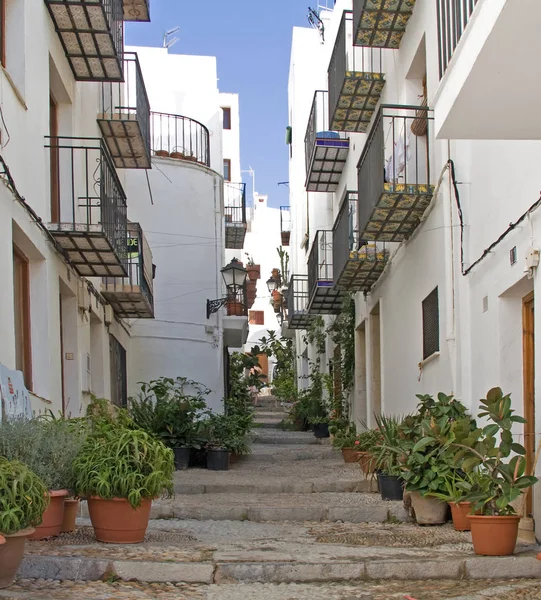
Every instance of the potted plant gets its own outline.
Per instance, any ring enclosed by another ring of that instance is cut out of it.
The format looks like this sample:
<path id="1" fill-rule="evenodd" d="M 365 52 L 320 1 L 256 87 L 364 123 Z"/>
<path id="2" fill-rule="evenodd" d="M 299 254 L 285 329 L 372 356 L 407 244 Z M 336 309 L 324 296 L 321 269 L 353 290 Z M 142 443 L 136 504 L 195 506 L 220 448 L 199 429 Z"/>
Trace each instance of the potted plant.
<path id="1" fill-rule="evenodd" d="M 169 151 L 165 150 L 156 150 L 155 152 L 155 156 L 162 157 L 169 157 L 170 155 Z"/>
<path id="2" fill-rule="evenodd" d="M 13 583 L 23 557 L 26 537 L 34 531 L 34 527 L 40 524 L 44 512 L 47 507 L 49 500 L 47 487 L 40 478 L 25 465 L 17 461 L 10 461 L 0 456 L 0 537 L 4 540 L 0 548 L 0 589 L 5 588 Z"/>
<path id="3" fill-rule="evenodd" d="M 472 502 L 463 500 L 467 493 L 471 491 L 473 480 L 472 474 L 467 474 L 460 470 L 454 469 L 446 475 L 444 484 L 445 488 L 445 492 L 428 492 L 426 496 L 432 496 L 450 505 L 453 525 L 455 530 L 460 531 L 470 531 L 471 528 L 468 516 L 472 511 Z"/>
<path id="4" fill-rule="evenodd" d="M 246 253 L 247 260 L 247 264 L 246 269 L 248 272 L 248 277 L 250 281 L 257 281 L 260 277 L 260 265 L 255 263 L 252 256 Z"/>
<path id="5" fill-rule="evenodd" d="M 357 435 L 354 445 L 357 452 L 357 461 L 364 474 L 367 475 L 373 472 L 375 467 L 374 449 L 381 440 L 381 435 L 378 429 L 366 429 L 366 430 Z"/>
<path id="6" fill-rule="evenodd" d="M 3 422 L 0 431 L 0 455 L 10 460 L 19 460 L 28 466 L 48 487 L 50 501 L 41 521 L 29 539 L 43 539 L 60 535 L 63 524 L 65 500 L 73 486 L 73 464 L 74 458 L 82 446 L 87 434 L 87 429 L 85 420 L 57 418 L 50 412 L 40 417 L 31 419 L 19 419 Z"/>
<path id="7" fill-rule="evenodd" d="M 406 483 L 406 491 L 409 492 L 417 523 L 425 525 L 442 524 L 446 522 L 448 509 L 447 500 L 438 496 L 446 492 L 447 478 L 453 476 L 455 469 L 452 462 L 452 457 L 446 452 L 441 440 L 446 440 L 455 422 L 459 421 L 472 430 L 477 425 L 467 414 L 467 408 L 452 396 L 440 392 L 435 399 L 429 395 L 418 395 L 419 401 L 416 414 L 405 417 L 399 428 L 400 440 L 399 444 L 404 453 L 402 476 Z"/>
<path id="8" fill-rule="evenodd" d="M 379 415 L 374 416 L 381 437 L 374 447 L 374 453 L 375 465 L 380 493 L 383 500 L 403 500 L 404 482 L 402 477 L 403 465 L 405 458 L 405 454 L 403 450 L 400 446 L 400 441 L 399 426 L 402 421 L 398 418 L 393 416 Z"/>
<path id="9" fill-rule="evenodd" d="M 152 500 L 162 495 L 169 497 L 173 494 L 173 483 L 174 459 L 173 452 L 160 441 L 141 429 L 123 411 L 118 411 L 118 416 L 110 419 L 100 417 L 94 421 L 94 428 L 75 460 L 75 484 L 78 495 L 86 497 L 91 520 L 98 541 L 123 544 L 142 542 L 148 525 Z"/>
<path id="10" fill-rule="evenodd" d="M 183 159 L 185 158 L 185 154 L 182 148 L 175 147 L 169 156 L 172 158 L 177 159 Z"/>
<path id="11" fill-rule="evenodd" d="M 227 301 L 226 306 L 227 316 L 244 316 L 244 308 L 243 303 L 236 299 Z"/>
<path id="12" fill-rule="evenodd" d="M 355 463 L 358 459 L 358 453 L 355 447 L 355 443 L 357 440 L 357 435 L 355 423 L 344 423 L 342 427 L 333 428 L 332 432 L 333 436 L 332 443 L 333 447 L 340 450 L 345 463 Z M 331 433 L 331 428 L 329 428 L 329 429 Z"/>
<path id="13" fill-rule="evenodd" d="M 500 387 L 490 389 L 485 399 L 481 399 L 482 408 L 478 416 L 481 420 L 486 417 L 489 422 L 484 428 L 477 428 L 471 432 L 464 420 L 456 423 L 448 440 L 448 447 L 454 456 L 455 464 L 467 473 L 471 473 L 473 481 L 469 491 L 463 499 L 472 502 L 474 510 L 480 513 L 468 515 L 471 526 L 473 544 L 475 553 L 481 555 L 500 556 L 513 554 L 516 544 L 520 515 L 517 515 L 511 503 L 522 495 L 525 490 L 537 482 L 537 478 L 526 473 L 525 448 L 514 440 L 512 428 L 515 423 L 526 423 L 525 419 L 515 414 L 511 406 L 510 394 L 504 395 Z"/>
<path id="14" fill-rule="evenodd" d="M 207 469 L 221 471 L 229 469 L 229 463 L 230 451 L 229 446 L 232 437 L 230 428 L 231 424 L 226 414 L 220 414 L 214 413 L 206 420 L 207 452 Z"/>

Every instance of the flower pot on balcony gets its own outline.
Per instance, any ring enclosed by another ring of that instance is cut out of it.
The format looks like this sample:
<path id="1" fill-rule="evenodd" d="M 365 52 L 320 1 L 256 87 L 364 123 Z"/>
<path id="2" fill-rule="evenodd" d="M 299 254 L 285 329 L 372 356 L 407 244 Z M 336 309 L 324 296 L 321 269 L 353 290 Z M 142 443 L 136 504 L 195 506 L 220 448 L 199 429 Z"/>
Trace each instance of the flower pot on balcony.
<path id="1" fill-rule="evenodd" d="M 72 532 L 76 530 L 76 519 L 78 514 L 80 502 L 79 498 L 71 498 L 69 499 L 65 499 L 64 504 L 64 513 L 62 526 L 61 533 L 67 533 Z"/>
<path id="2" fill-rule="evenodd" d="M 237 301 L 231 301 L 226 303 L 227 316 L 244 316 L 244 307 L 242 303 Z"/>
<path id="3" fill-rule="evenodd" d="M 170 153 L 166 150 L 159 150 L 155 151 L 155 156 L 162 157 L 169 157 L 170 155 Z"/>
<path id="4" fill-rule="evenodd" d="M 175 151 L 176 152 L 171 152 L 170 157 L 170 158 L 179 159 L 184 159 L 185 157 L 184 153 Z"/>
<path id="5" fill-rule="evenodd" d="M 260 265 L 253 264 L 251 265 L 247 265 L 246 269 L 248 272 L 248 276 L 251 282 L 252 281 L 258 281 L 256 280 L 260 278 Z"/>
<path id="6" fill-rule="evenodd" d="M 290 232 L 288 231 L 282 231 L 281 234 L 281 240 L 282 246 L 289 246 L 290 242 Z"/>

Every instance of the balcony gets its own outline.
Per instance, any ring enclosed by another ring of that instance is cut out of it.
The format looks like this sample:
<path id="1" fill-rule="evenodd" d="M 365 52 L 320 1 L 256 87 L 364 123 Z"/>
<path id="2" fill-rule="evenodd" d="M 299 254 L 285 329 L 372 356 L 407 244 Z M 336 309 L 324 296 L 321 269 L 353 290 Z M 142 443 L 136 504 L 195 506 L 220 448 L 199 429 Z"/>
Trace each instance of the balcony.
<path id="1" fill-rule="evenodd" d="M 245 190 L 246 184 L 242 183 L 234 183 L 226 181 L 224 184 L 224 203 L 225 225 L 225 247 L 228 249 L 243 249 L 247 226 L 246 215 L 246 195 Z"/>
<path id="2" fill-rule="evenodd" d="M 280 206 L 280 219 L 281 241 L 281 246 L 290 246 L 290 240 L 292 224 L 291 219 L 291 211 L 289 206 Z"/>
<path id="3" fill-rule="evenodd" d="M 316 91 L 314 97 L 305 138 L 305 147 L 306 169 L 307 176 L 305 184 L 307 191 L 334 192 L 338 185 L 349 151 L 349 139 L 343 134 L 329 130 L 328 111 L 328 91 Z"/>
<path id="4" fill-rule="evenodd" d="M 106 278 L 102 279 L 101 293 L 119 317 L 126 318 L 154 318 L 153 277 L 152 253 L 139 223 L 127 223 L 127 266 L 128 276 L 124 278 Z"/>
<path id="5" fill-rule="evenodd" d="M 430 142 L 432 119 L 428 107 L 419 107 L 384 105 L 380 109 L 369 135 L 358 164 L 359 222 L 360 239 L 370 241 L 400 242 L 408 239 L 418 225 L 432 198 L 434 186 L 430 184 Z"/>
<path id="6" fill-rule="evenodd" d="M 311 315 L 332 314 L 339 314 L 342 302 L 343 292 L 335 288 L 333 277 L 333 238 L 332 231 L 320 230 L 316 232 L 308 260 L 308 309 Z"/>
<path id="7" fill-rule="evenodd" d="M 353 0 L 353 11 L 355 27 L 355 45 L 372 47 L 398 49 L 415 5 L 415 0 Z"/>
<path id="8" fill-rule="evenodd" d="M 52 183 L 52 204 L 58 205 L 58 222 L 49 223 L 49 229 L 79 274 L 86 277 L 127 277 L 127 218 L 126 197 L 105 144 L 101 139 L 54 137 L 48 139 L 52 167 L 56 170 Z"/>
<path id="9" fill-rule="evenodd" d="M 146 22 L 150 21 L 150 0 L 123 0 L 123 13 L 124 21 L 131 21 Z"/>
<path id="10" fill-rule="evenodd" d="M 385 246 L 385 242 L 377 242 L 369 244 L 360 239 L 358 225 L 358 208 L 359 202 L 357 192 L 347 192 L 333 229 L 333 268 L 335 285 L 338 289 L 355 292 L 359 291 L 368 292 L 380 277 L 387 263 L 389 253 Z"/>
<path id="11" fill-rule="evenodd" d="M 298 329 L 308 329 L 314 317 L 308 311 L 308 275 L 292 275 L 289 285 L 288 290 L 287 310 L 288 326 L 289 330 Z"/>
<path id="12" fill-rule="evenodd" d="M 248 317 L 247 294 L 246 283 L 243 288 L 238 289 L 235 296 L 229 299 L 226 305 L 226 313 L 223 318 L 223 324 L 224 346 L 232 348 L 240 348 L 246 343 L 248 335 Z"/>
<path id="13" fill-rule="evenodd" d="M 437 138 L 480 140 L 541 140 L 541 119 L 531 117 L 538 113 L 541 102 L 541 79 L 538 75 L 541 52 L 541 37 L 538 32 L 541 21 L 541 2 L 534 0 L 481 1 L 477 0 L 434 0 L 437 10 L 440 75 L 442 79 L 433 101 L 436 134 Z"/>
<path id="14" fill-rule="evenodd" d="M 353 35 L 352 12 L 344 11 L 329 66 L 328 75 L 330 130 L 335 131 L 358 132 L 366 133 L 382 92 L 385 82 L 382 70 L 382 51 L 369 48 L 357 48 L 353 46 Z"/>
<path id="15" fill-rule="evenodd" d="M 136 53 L 124 53 L 123 59 L 124 83 L 110 82 L 102 83 L 101 96 L 101 107 L 98 122 L 106 144 L 117 168 L 151 168 L 150 151 L 150 106 L 137 55 Z"/>
<path id="16" fill-rule="evenodd" d="M 210 167 L 210 154 L 209 131 L 204 125 L 193 119 L 179 115 L 151 112 L 151 145 L 153 156 L 193 162 Z"/>
<path id="17" fill-rule="evenodd" d="M 123 9 L 122 0 L 45 0 L 51 17 L 76 80 L 81 81 L 122 81 L 123 75 L 122 53 L 123 49 Z"/>

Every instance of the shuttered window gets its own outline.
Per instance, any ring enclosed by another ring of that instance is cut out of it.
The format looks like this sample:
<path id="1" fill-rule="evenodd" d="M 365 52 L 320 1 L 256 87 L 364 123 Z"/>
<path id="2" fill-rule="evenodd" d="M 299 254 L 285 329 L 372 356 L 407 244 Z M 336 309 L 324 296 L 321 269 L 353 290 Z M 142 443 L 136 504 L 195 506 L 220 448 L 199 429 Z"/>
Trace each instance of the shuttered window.
<path id="1" fill-rule="evenodd" d="M 439 310 L 438 289 L 437 287 L 422 301 L 423 325 L 423 360 L 427 358 L 439 350 Z"/>
<path id="2" fill-rule="evenodd" d="M 264 311 L 256 310 L 250 310 L 249 313 L 249 323 L 255 325 L 264 325 Z"/>

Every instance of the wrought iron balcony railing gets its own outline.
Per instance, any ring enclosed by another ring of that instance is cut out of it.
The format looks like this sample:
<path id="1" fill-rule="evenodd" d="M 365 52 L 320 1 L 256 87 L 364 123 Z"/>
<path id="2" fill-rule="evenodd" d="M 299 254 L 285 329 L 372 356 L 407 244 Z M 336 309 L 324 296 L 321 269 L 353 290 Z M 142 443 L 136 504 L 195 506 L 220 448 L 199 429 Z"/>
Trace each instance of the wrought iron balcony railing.
<path id="1" fill-rule="evenodd" d="M 123 58 L 124 82 L 110 82 L 102 83 L 100 107 L 98 122 L 108 148 L 117 168 L 151 168 L 150 153 L 150 106 L 138 58 L 136 53 L 124 53 Z"/>
<path id="2" fill-rule="evenodd" d="M 210 167 L 210 154 L 209 131 L 204 125 L 193 119 L 179 115 L 151 112 L 151 146 L 153 154 L 156 156 L 191 161 Z"/>
<path id="3" fill-rule="evenodd" d="M 478 0 L 437 0 L 438 42 L 439 40 L 439 66 L 440 78 L 443 77 L 452 56 L 477 4 Z"/>
<path id="4" fill-rule="evenodd" d="M 290 244 L 291 229 L 292 227 L 290 206 L 280 206 L 280 220 L 281 238 L 281 242 L 282 246 L 289 246 Z"/>
<path id="5" fill-rule="evenodd" d="M 308 306 L 310 314 L 337 314 L 340 310 L 342 302 L 342 292 L 335 288 L 333 277 L 333 238 L 332 231 L 322 230 L 317 230 L 309 255 L 308 262 L 308 291 L 309 299 Z"/>
<path id="6" fill-rule="evenodd" d="M 246 212 L 246 183 L 235 183 L 226 181 L 224 184 L 224 204 L 225 226 L 225 247 L 228 249 L 242 249 L 243 247 L 247 227 Z"/>
<path id="7" fill-rule="evenodd" d="M 305 137 L 306 179 L 306 191 L 334 192 L 337 188 L 349 151 L 349 138 L 343 133 L 330 131 L 328 113 L 329 108 L 328 97 L 328 92 L 319 90 L 315 92 Z"/>
<path id="8" fill-rule="evenodd" d="M 392 105 L 383 105 L 379 111 L 358 163 L 359 225 L 360 238 L 369 241 L 402 241 L 408 238 L 418 225 L 423 214 L 430 203 L 434 189 L 430 177 L 430 141 L 432 118 L 429 108 Z"/>
<path id="9" fill-rule="evenodd" d="M 378 280 L 386 265 L 389 253 L 384 242 L 373 242 L 369 243 L 360 239 L 358 218 L 359 212 L 358 208 L 359 200 L 357 192 L 347 191 L 333 229 L 333 269 L 335 285 L 339 289 L 349 291 L 361 291 L 368 292 L 374 284 Z"/>
<path id="10" fill-rule="evenodd" d="M 123 7 L 122 0 L 45 0 L 46 4 L 76 80 L 83 81 L 122 81 L 123 75 L 122 53 L 123 49 Z"/>
<path id="11" fill-rule="evenodd" d="M 124 278 L 103 278 L 101 293 L 111 305 L 118 316 L 125 318 L 154 318 L 153 273 L 152 253 L 139 223 L 127 223 L 127 266 L 128 276 Z"/>
<path id="12" fill-rule="evenodd" d="M 150 0 L 123 0 L 123 9 L 124 21 L 133 21 L 146 22 L 150 21 Z"/>
<path id="13" fill-rule="evenodd" d="M 398 49 L 415 5 L 416 0 L 353 0 L 353 8 L 355 28 L 355 45 Z"/>
<path id="14" fill-rule="evenodd" d="M 308 329 L 314 317 L 308 311 L 308 276 L 293 274 L 289 283 L 287 304 L 288 326 L 291 329 Z"/>
<path id="15" fill-rule="evenodd" d="M 50 223 L 48 227 L 80 275 L 90 277 L 127 277 L 127 217 L 126 196 L 115 170 L 113 162 L 103 140 L 92 138 L 49 137 L 46 146 L 50 150 L 53 181 L 51 187 L 52 203 L 58 206 L 58 222 Z"/>
<path id="16" fill-rule="evenodd" d="M 353 28 L 351 11 L 344 11 L 329 66 L 328 77 L 330 129 L 334 131 L 366 132 L 380 98 L 385 82 L 383 71 L 383 57 L 381 49 L 377 50 L 372 48 L 358 48 L 353 46 Z"/>

